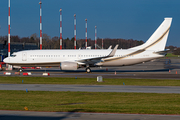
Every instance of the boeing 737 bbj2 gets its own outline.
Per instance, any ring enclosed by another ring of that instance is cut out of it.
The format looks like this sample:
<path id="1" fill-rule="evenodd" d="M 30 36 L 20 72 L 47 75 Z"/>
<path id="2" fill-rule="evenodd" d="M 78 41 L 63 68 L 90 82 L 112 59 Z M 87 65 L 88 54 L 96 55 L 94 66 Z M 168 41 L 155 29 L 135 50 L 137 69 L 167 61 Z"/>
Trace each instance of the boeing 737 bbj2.
<path id="1" fill-rule="evenodd" d="M 27 50 L 13 53 L 10 57 L 5 58 L 4 61 L 6 63 L 14 66 L 15 67 L 42 66 L 60 66 L 61 70 L 77 70 L 77 69 L 82 67 L 86 67 L 86 71 L 89 73 L 91 71 L 90 67 L 103 66 L 123 66 L 136 64 L 155 59 L 160 58 L 165 56 L 167 52 L 165 49 L 165 47 L 167 40 L 172 20 L 172 18 L 165 18 L 163 22 L 162 23 L 147 41 L 143 44 L 132 48 L 126 49 L 118 49 L 117 50 L 118 46 L 117 44 L 114 49 L 97 49 L 99 50 L 92 49 L 88 50 L 84 49 L 74 50 L 65 50 L 67 49 L 61 50 Z"/>

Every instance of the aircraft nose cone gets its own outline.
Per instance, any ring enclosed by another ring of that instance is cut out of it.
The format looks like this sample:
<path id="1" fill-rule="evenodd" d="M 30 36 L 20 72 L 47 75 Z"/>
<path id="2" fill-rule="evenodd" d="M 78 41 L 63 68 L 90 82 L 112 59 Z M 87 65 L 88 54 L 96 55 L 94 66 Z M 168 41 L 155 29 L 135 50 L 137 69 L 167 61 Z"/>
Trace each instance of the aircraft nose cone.
<path id="1" fill-rule="evenodd" d="M 9 62 L 9 58 L 5 58 L 3 61 L 3 62 L 8 63 Z"/>

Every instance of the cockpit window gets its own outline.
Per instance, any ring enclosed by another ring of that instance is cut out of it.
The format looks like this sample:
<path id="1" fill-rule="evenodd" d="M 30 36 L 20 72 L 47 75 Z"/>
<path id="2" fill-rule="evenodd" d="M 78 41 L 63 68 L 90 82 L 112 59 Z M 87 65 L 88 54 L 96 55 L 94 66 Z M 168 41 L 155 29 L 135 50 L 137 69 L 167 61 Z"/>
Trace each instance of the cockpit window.
<path id="1" fill-rule="evenodd" d="M 16 55 L 11 55 L 11 57 L 16 57 Z"/>

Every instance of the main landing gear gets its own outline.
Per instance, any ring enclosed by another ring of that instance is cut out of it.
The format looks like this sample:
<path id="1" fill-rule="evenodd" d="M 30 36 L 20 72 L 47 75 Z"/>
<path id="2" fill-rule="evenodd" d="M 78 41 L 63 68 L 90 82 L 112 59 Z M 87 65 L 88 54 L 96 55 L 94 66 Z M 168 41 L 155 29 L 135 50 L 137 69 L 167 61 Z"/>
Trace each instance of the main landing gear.
<path id="1" fill-rule="evenodd" d="M 23 69 L 21 68 L 20 67 L 19 72 L 23 72 Z"/>
<path id="2" fill-rule="evenodd" d="M 92 72 L 91 71 L 91 70 L 88 66 L 86 69 L 87 74 L 88 73 Z"/>

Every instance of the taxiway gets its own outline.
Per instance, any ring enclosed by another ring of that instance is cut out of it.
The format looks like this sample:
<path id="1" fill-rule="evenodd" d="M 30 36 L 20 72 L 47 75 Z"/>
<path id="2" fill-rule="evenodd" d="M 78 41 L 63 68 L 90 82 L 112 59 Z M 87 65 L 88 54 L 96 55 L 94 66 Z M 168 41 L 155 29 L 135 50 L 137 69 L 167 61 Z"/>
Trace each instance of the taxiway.
<path id="1" fill-rule="evenodd" d="M 138 86 L 118 85 L 119 86 L 115 85 L 61 85 L 37 84 L 0 84 L 0 90 L 23 90 L 25 91 L 26 89 L 30 91 L 71 91 L 92 92 L 128 92 L 145 93 L 176 93 L 180 94 L 180 88 L 179 86 L 175 87 L 177 86 Z"/>

